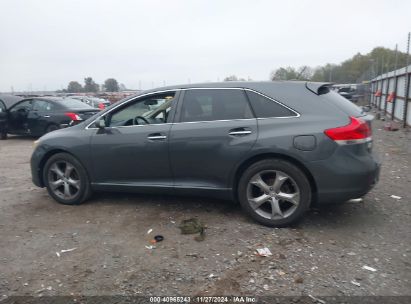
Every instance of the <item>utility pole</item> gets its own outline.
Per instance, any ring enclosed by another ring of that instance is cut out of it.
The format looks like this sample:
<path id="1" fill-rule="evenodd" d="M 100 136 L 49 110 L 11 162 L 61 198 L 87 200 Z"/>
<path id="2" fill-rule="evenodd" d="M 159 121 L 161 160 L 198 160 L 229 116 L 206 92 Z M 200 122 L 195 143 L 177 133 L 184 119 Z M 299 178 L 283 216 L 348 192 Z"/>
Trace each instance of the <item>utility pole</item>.
<path id="1" fill-rule="evenodd" d="M 410 38 L 411 34 L 409 31 L 408 35 L 407 46 L 407 54 L 405 72 L 404 99 L 403 118 L 403 127 L 405 128 L 407 125 L 407 115 L 409 99 L 410 81 L 410 76 L 408 66 L 409 66 L 410 44 Z"/>
<path id="2" fill-rule="evenodd" d="M 397 89 L 398 79 L 396 75 L 397 71 L 398 55 L 398 44 L 396 44 L 395 53 L 395 57 L 394 76 L 394 83 L 393 94 L 392 107 L 391 120 L 394 120 L 395 108 L 396 103 L 396 99 Z"/>

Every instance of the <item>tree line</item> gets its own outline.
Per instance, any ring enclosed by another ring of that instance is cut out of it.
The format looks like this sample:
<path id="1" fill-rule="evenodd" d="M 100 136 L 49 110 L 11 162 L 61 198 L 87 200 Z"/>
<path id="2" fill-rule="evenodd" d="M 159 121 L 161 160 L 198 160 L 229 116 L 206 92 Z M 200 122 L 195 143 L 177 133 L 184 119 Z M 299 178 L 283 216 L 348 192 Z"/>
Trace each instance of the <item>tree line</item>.
<path id="1" fill-rule="evenodd" d="M 322 66 L 312 67 L 306 65 L 298 67 L 287 66 L 278 68 L 272 71 L 270 75 L 270 80 L 307 80 L 321 82 L 350 83 L 358 83 L 372 79 L 381 74 L 404 67 L 407 63 L 407 54 L 403 52 L 401 52 L 382 47 L 377 47 L 365 55 L 358 53 L 351 58 L 342 62 L 341 64 L 336 64 L 328 63 Z M 224 78 L 224 81 L 244 81 L 247 79 L 231 75 Z M 408 61 L 411 64 L 411 55 Z M 249 77 L 247 80 L 250 81 Z"/>
<path id="2" fill-rule="evenodd" d="M 351 83 L 357 83 L 372 79 L 378 75 L 404 67 L 407 63 L 407 54 L 405 53 L 381 47 L 376 47 L 370 52 L 364 55 L 358 53 L 351 58 L 342 62 L 341 64 L 334 64 L 328 63 L 324 66 L 312 67 L 307 66 L 295 67 L 281 67 L 271 72 L 270 80 L 308 80 L 322 82 Z M 411 63 L 411 55 L 408 62 Z"/>
<path id="3" fill-rule="evenodd" d="M 101 86 L 94 81 L 92 77 L 85 77 L 84 80 L 84 86 L 77 81 L 70 81 L 66 89 L 61 90 L 61 92 L 71 93 L 90 92 L 97 92 L 101 90 L 108 92 L 118 92 L 121 88 L 121 90 L 125 90 L 126 88 L 123 84 L 119 84 L 117 80 L 113 78 L 107 78 Z"/>

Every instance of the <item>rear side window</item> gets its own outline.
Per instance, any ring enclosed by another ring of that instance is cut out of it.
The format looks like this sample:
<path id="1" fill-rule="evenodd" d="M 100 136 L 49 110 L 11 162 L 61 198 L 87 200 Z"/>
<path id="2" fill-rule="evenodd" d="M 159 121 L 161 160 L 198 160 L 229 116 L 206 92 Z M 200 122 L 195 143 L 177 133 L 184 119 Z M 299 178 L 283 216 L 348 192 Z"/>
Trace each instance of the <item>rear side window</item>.
<path id="1" fill-rule="evenodd" d="M 341 110 L 343 111 L 350 116 L 361 116 L 363 112 L 361 108 L 357 106 L 347 99 L 335 92 L 330 92 L 327 94 L 321 96 L 326 99 L 329 102 L 333 104 Z"/>
<path id="2" fill-rule="evenodd" d="M 297 116 L 296 113 L 288 109 L 280 104 L 261 95 L 251 91 L 246 91 L 248 97 L 255 113 L 258 118 L 280 117 L 284 117 Z"/>
<path id="3" fill-rule="evenodd" d="M 185 92 L 183 103 L 181 121 L 186 122 L 205 121 L 222 120 L 245 119 L 252 118 L 253 116 L 244 92 L 243 90 L 235 89 L 192 89 Z"/>
<path id="4" fill-rule="evenodd" d="M 53 110 L 53 105 L 50 103 L 46 101 L 42 100 L 34 100 L 33 109 L 35 111 L 49 111 Z"/>

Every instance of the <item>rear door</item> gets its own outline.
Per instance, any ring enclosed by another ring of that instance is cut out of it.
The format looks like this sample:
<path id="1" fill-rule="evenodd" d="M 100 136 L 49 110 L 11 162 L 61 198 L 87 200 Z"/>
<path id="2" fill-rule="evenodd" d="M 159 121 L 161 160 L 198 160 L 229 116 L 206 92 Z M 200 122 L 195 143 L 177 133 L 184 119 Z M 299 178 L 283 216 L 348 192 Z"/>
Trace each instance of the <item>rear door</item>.
<path id="1" fill-rule="evenodd" d="M 257 122 L 253 115 L 248 101 L 243 89 L 189 89 L 184 91 L 182 103 L 179 107 L 177 121 L 172 127 L 170 145 L 170 161 L 174 179 L 175 187 L 214 188 L 228 188 L 232 187 L 227 182 L 232 171 L 238 163 L 253 146 L 257 138 Z"/>
<path id="2" fill-rule="evenodd" d="M 45 133 L 48 126 L 52 121 L 52 113 L 54 104 L 44 100 L 37 99 L 33 99 L 33 106 L 27 117 L 29 130 L 32 135 L 41 135 Z"/>

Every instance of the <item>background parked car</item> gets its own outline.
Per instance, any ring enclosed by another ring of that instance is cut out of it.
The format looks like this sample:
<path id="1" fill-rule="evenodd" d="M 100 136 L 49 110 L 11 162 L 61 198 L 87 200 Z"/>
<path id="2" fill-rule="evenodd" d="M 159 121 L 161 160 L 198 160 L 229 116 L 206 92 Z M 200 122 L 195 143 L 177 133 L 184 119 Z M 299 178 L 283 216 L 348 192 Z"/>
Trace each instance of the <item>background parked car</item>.
<path id="1" fill-rule="evenodd" d="M 99 111 L 96 109 L 78 100 L 68 98 L 50 97 L 36 97 L 21 100 L 16 102 L 10 102 L 11 106 L 6 109 L 6 126 L 2 134 L 13 134 L 39 136 L 52 131 L 75 124 L 90 117 Z"/>
<path id="2" fill-rule="evenodd" d="M 7 126 L 8 116 L 7 109 L 23 99 L 23 98 L 17 96 L 1 94 L 0 97 L 0 138 L 2 139 L 6 139 L 7 137 Z"/>
<path id="3" fill-rule="evenodd" d="M 70 96 L 70 98 L 79 100 L 95 108 L 102 110 L 111 105 L 110 101 L 103 99 L 95 97 L 85 96 Z"/>

